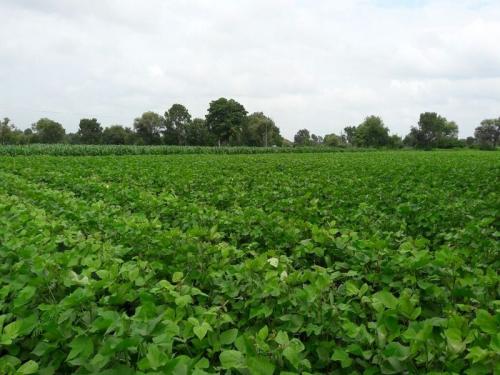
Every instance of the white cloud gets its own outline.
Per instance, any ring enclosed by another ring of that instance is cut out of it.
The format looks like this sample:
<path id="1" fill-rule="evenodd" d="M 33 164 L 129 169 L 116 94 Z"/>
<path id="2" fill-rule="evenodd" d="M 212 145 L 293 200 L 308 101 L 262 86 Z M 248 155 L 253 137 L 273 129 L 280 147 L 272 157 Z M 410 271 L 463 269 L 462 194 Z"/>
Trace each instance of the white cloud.
<path id="1" fill-rule="evenodd" d="M 459 124 L 462 136 L 470 135 L 483 118 L 500 116 L 500 50 L 497 46 L 500 35 L 500 5 L 499 1 L 444 0 L 422 1 L 399 0 L 317 1 L 259 0 L 171 0 L 167 1 L 101 0 L 78 1 L 34 0 L 1 0 L 0 7 L 3 21 L 0 25 L 0 116 L 10 116 L 22 128 L 44 116 L 53 117 L 74 132 L 81 116 L 95 116 L 104 124 L 121 123 L 129 126 L 135 117 L 147 110 L 156 110 L 162 113 L 174 102 L 184 103 L 195 116 L 204 116 L 208 103 L 221 96 L 232 97 L 242 102 L 249 111 L 263 111 L 274 119 L 288 138 L 304 126 L 315 133 L 340 132 L 345 126 L 359 123 L 367 115 L 380 114 L 393 132 L 403 135 L 416 123 L 420 112 L 430 110 L 441 113 Z"/>

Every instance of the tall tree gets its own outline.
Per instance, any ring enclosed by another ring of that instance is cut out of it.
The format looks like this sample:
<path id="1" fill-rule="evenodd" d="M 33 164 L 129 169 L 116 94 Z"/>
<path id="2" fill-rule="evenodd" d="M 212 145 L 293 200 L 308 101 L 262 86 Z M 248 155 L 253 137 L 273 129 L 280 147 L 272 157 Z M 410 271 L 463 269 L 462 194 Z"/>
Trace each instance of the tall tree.
<path id="1" fill-rule="evenodd" d="M 211 102 L 206 117 L 206 123 L 208 128 L 215 136 L 219 145 L 233 143 L 237 143 L 239 139 L 243 125 L 246 119 L 247 112 L 243 105 L 232 99 L 220 98 L 219 99 Z"/>
<path id="2" fill-rule="evenodd" d="M 79 125 L 79 129 L 77 133 L 80 142 L 84 144 L 97 144 L 101 143 L 103 130 L 100 123 L 94 118 L 90 119 L 81 119 Z"/>
<path id="3" fill-rule="evenodd" d="M 168 111 L 166 111 L 164 116 L 165 118 L 164 143 L 169 144 L 174 144 L 185 145 L 187 141 L 186 138 L 186 130 L 187 126 L 191 123 L 191 116 L 188 111 L 186 107 L 180 104 L 173 104 Z"/>
<path id="4" fill-rule="evenodd" d="M 215 138 L 210 132 L 208 128 L 204 119 L 196 118 L 186 125 L 186 144 L 196 146 L 215 146 Z"/>
<path id="5" fill-rule="evenodd" d="M 103 144 L 123 145 L 128 144 L 133 144 L 135 136 L 133 132 L 130 128 L 126 128 L 120 125 L 114 125 L 104 129 L 102 136 Z"/>
<path id="6" fill-rule="evenodd" d="M 421 113 L 418 125 L 418 127 L 412 127 L 410 133 L 407 137 L 407 142 L 412 143 L 417 147 L 421 148 L 444 147 L 451 147 L 456 144 L 458 137 L 458 126 L 453 122 L 449 122 L 446 118 L 432 112 Z"/>
<path id="7" fill-rule="evenodd" d="M 142 114 L 142 116 L 134 120 L 134 129 L 137 135 L 143 144 L 150 145 L 161 144 L 161 132 L 164 128 L 164 118 L 160 115 L 154 112 L 150 111 Z"/>
<path id="8" fill-rule="evenodd" d="M 351 146 L 355 144 L 355 139 L 356 127 L 354 126 L 348 126 L 344 128 L 344 130 L 345 142 Z"/>
<path id="9" fill-rule="evenodd" d="M 0 120 L 0 144 L 9 144 L 13 143 L 13 134 L 15 129 L 14 125 L 10 123 L 10 119 L 6 117 L 2 120 Z"/>
<path id="10" fill-rule="evenodd" d="M 279 128 L 277 127 L 272 119 L 266 116 L 261 111 L 248 116 L 244 124 L 242 132 L 242 144 L 249 146 L 260 147 L 265 147 L 282 144 L 282 139 Z"/>
<path id="11" fill-rule="evenodd" d="M 312 138 L 311 140 L 310 132 L 306 129 L 301 129 L 295 134 L 294 139 L 294 145 L 297 146 L 308 146 L 312 145 Z"/>
<path id="12" fill-rule="evenodd" d="M 341 137 L 333 133 L 332 134 L 328 134 L 324 136 L 323 143 L 326 146 L 335 147 L 340 146 L 340 145 L 342 142 Z"/>
<path id="13" fill-rule="evenodd" d="M 34 133 L 36 137 L 36 141 L 42 143 L 62 143 L 65 135 L 65 130 L 61 124 L 50 119 L 46 118 L 42 118 L 35 123 L 32 127 Z"/>
<path id="14" fill-rule="evenodd" d="M 481 148 L 486 149 L 495 149 L 499 143 L 500 137 L 500 118 L 496 119 L 487 119 L 482 121 L 480 126 L 475 129 L 474 135 L 477 141 Z"/>
<path id="15" fill-rule="evenodd" d="M 389 132 L 388 128 L 384 126 L 384 124 L 381 118 L 377 116 L 369 116 L 356 128 L 355 132 L 354 141 L 357 146 L 364 147 L 381 147 L 389 145 L 390 141 Z"/>

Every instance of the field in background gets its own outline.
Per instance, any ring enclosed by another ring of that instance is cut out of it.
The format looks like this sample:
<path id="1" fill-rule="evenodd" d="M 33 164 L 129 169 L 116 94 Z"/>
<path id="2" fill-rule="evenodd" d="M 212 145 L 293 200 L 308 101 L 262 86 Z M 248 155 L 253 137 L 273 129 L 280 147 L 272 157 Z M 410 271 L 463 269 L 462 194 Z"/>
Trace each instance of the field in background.
<path id="1" fill-rule="evenodd" d="M 0 157 L 0 373 L 104 373 L 109 374 L 148 373 L 203 374 L 230 371 L 245 374 L 340 373 L 464 372 L 491 373 L 498 368 L 500 347 L 499 254 L 499 194 L 500 159 L 497 153 L 466 151 L 436 152 L 394 152 L 254 155 L 195 155 L 99 157 Z M 108 147 L 80 146 L 80 150 L 102 150 Z"/>
<path id="2" fill-rule="evenodd" d="M 315 146 L 317 147 L 257 147 L 235 146 L 222 147 L 200 146 L 167 146 L 163 145 L 159 146 L 117 145 L 80 145 L 58 144 L 35 144 L 33 145 L 0 145 L 0 156 L 14 156 L 23 155 L 27 156 L 40 155 L 65 156 L 86 156 L 125 155 L 160 155 L 183 154 L 254 154 L 277 153 L 326 153 L 350 151 L 376 151 L 372 149 L 348 148 Z"/>

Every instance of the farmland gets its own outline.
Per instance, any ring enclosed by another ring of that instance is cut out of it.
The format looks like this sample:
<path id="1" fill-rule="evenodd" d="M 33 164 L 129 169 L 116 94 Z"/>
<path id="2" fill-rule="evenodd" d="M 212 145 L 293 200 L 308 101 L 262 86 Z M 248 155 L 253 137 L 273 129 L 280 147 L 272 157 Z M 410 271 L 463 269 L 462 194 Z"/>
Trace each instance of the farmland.
<path id="1" fill-rule="evenodd" d="M 438 152 L 385 152 L 230 155 L 30 156 L 0 156 L 0 373 L 157 374 L 281 374 L 366 373 L 490 373 L 500 371 L 499 226 L 500 157 L 497 152 L 460 151 Z"/>

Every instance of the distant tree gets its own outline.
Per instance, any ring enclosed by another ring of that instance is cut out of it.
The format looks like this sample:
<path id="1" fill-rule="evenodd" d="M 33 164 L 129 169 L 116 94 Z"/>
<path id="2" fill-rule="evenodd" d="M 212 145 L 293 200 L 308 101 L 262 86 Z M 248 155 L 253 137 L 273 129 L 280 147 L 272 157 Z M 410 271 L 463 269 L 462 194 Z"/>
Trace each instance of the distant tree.
<path id="1" fill-rule="evenodd" d="M 476 141 L 475 137 L 470 136 L 465 139 L 465 143 L 467 147 L 473 147 Z"/>
<path id="2" fill-rule="evenodd" d="M 134 120 L 134 128 L 137 135 L 141 143 L 148 145 L 153 145 L 161 143 L 161 138 L 160 136 L 161 132 L 164 128 L 165 123 L 163 117 L 155 112 L 150 111 L 142 114 L 142 116 Z"/>
<path id="3" fill-rule="evenodd" d="M 172 144 L 185 145 L 187 141 L 186 129 L 191 122 L 191 116 L 188 111 L 187 108 L 180 104 L 173 104 L 169 110 L 165 112 L 165 122 L 164 139 L 164 143 L 168 144 Z"/>
<path id="4" fill-rule="evenodd" d="M 323 137 L 318 135 L 312 134 L 311 135 L 311 141 L 312 145 L 317 146 L 323 144 Z"/>
<path id="5" fill-rule="evenodd" d="M 326 146 L 332 147 L 336 147 L 340 146 L 342 142 L 341 137 L 338 136 L 338 135 L 331 133 L 333 134 L 328 134 L 324 136 L 323 143 Z"/>
<path id="6" fill-rule="evenodd" d="M 444 117 L 440 116 L 436 113 L 427 112 L 421 114 L 419 120 L 418 127 L 412 127 L 410 133 L 407 137 L 407 142 L 412 145 L 421 148 L 444 147 L 453 147 L 456 145 L 458 138 L 458 127 L 455 122 L 450 122 Z"/>
<path id="7" fill-rule="evenodd" d="M 64 143 L 73 144 L 78 144 L 82 143 L 80 135 L 77 133 L 68 133 L 65 135 L 64 142 Z"/>
<path id="8" fill-rule="evenodd" d="M 403 141 L 401 137 L 395 134 L 394 134 L 389 137 L 389 141 L 388 146 L 392 148 L 402 148 L 403 146 Z"/>
<path id="9" fill-rule="evenodd" d="M 80 142 L 84 144 L 97 144 L 101 143 L 102 139 L 102 135 L 103 129 L 98 121 L 94 118 L 90 119 L 81 119 L 79 125 L 79 129 L 77 133 Z"/>
<path id="10" fill-rule="evenodd" d="M 306 129 L 301 129 L 295 134 L 294 139 L 294 145 L 297 146 L 308 146 L 312 145 L 313 142 L 310 135 L 309 131 Z"/>
<path id="11" fill-rule="evenodd" d="M 282 139 L 279 128 L 275 124 L 273 120 L 266 116 L 261 112 L 257 112 L 248 116 L 243 126 L 241 141 L 243 145 L 258 147 L 262 147 L 277 145 L 282 145 Z"/>
<path id="12" fill-rule="evenodd" d="M 106 127 L 103 132 L 102 137 L 103 144 L 122 145 L 129 144 L 133 144 L 135 136 L 133 132 L 130 128 L 126 128 L 120 125 L 111 125 L 113 126 Z"/>
<path id="13" fill-rule="evenodd" d="M 354 126 L 347 126 L 349 127 L 345 127 L 344 130 L 345 142 L 350 145 L 354 145 L 355 143 L 355 139 L 356 127 Z"/>
<path id="14" fill-rule="evenodd" d="M 64 139 L 65 134 L 65 130 L 61 124 L 47 118 L 42 118 L 32 125 L 33 132 L 34 132 L 36 137 L 36 141 L 40 143 L 62 143 Z"/>
<path id="15" fill-rule="evenodd" d="M 210 132 L 208 128 L 204 119 L 196 118 L 189 122 L 185 127 L 186 137 L 186 144 L 194 146 L 211 146 L 215 145 L 215 138 Z"/>
<path id="16" fill-rule="evenodd" d="M 368 116 L 355 130 L 354 142 L 356 146 L 365 147 L 381 147 L 388 146 L 390 142 L 389 131 L 387 127 L 385 127 L 383 122 L 381 118 L 376 116 Z"/>
<path id="17" fill-rule="evenodd" d="M 499 143 L 500 137 L 500 118 L 496 119 L 487 119 L 482 121 L 480 126 L 476 128 L 474 134 L 477 141 L 480 147 L 484 149 L 495 149 Z"/>
<path id="18" fill-rule="evenodd" d="M 211 133 L 213 133 L 216 138 L 219 145 L 223 144 L 236 143 L 240 137 L 242 127 L 246 119 L 247 112 L 243 106 L 243 105 L 232 99 L 221 98 L 211 102 L 206 117 L 206 124 Z"/>
<path id="19" fill-rule="evenodd" d="M 12 144 L 14 141 L 13 137 L 14 137 L 15 126 L 11 123 L 9 117 L 8 119 L 7 117 L 2 120 L 0 120 L 0 144 Z"/>

